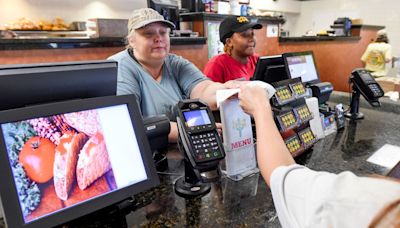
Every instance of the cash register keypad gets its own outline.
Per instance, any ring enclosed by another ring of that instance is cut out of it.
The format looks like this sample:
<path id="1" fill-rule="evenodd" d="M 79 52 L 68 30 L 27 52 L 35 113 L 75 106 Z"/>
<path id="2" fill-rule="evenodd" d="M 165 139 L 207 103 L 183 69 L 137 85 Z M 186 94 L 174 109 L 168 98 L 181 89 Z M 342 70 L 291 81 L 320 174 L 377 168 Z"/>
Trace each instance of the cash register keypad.
<path id="1" fill-rule="evenodd" d="M 287 103 L 293 100 L 294 98 L 292 93 L 288 86 L 280 86 L 282 87 L 277 87 L 276 90 L 275 96 L 277 101 L 279 105 L 282 105 Z"/>
<path id="2" fill-rule="evenodd" d="M 293 110 L 296 116 L 300 121 L 302 123 L 306 122 L 313 118 L 312 114 L 308 108 L 309 107 L 305 104 L 295 108 Z"/>
<path id="3" fill-rule="evenodd" d="M 298 123 L 296 118 L 292 111 L 291 111 L 281 114 L 276 117 L 279 123 L 281 131 L 285 131 L 285 130 L 293 128 L 298 126 Z"/>
<path id="4" fill-rule="evenodd" d="M 285 140 L 285 142 L 286 146 L 291 154 L 293 154 L 301 150 L 302 150 L 302 146 L 301 142 L 297 136 L 297 135 L 292 136 L 294 137 L 290 137 Z"/>
<path id="5" fill-rule="evenodd" d="M 302 96 L 306 95 L 306 90 L 303 84 L 304 83 L 299 82 L 298 83 L 290 84 L 290 86 L 292 89 L 292 90 L 295 94 L 295 95 L 299 97 Z"/>
<path id="6" fill-rule="evenodd" d="M 306 128 L 298 133 L 299 137 L 303 144 L 305 148 L 307 148 L 314 144 L 315 141 L 317 140 L 310 128 Z"/>
<path id="7" fill-rule="evenodd" d="M 214 132 L 208 132 L 206 133 L 202 133 L 190 136 L 193 143 L 194 148 L 195 158 L 200 161 L 211 160 L 209 159 L 217 158 L 221 156 L 221 154 L 216 136 Z"/>

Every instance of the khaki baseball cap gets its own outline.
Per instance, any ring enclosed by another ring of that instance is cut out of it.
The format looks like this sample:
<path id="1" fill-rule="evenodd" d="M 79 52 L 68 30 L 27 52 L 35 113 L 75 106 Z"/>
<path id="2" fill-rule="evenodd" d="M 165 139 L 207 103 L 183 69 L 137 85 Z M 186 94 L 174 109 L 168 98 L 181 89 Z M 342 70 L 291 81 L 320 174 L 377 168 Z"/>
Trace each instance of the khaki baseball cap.
<path id="1" fill-rule="evenodd" d="M 156 11 L 150 8 L 142 8 L 140 9 L 134 10 L 131 15 L 128 22 L 128 31 L 130 31 L 138 29 L 155 22 L 161 22 L 172 29 L 174 29 L 175 25 L 171 22 L 167 20 L 166 21 L 162 15 L 161 15 Z"/>

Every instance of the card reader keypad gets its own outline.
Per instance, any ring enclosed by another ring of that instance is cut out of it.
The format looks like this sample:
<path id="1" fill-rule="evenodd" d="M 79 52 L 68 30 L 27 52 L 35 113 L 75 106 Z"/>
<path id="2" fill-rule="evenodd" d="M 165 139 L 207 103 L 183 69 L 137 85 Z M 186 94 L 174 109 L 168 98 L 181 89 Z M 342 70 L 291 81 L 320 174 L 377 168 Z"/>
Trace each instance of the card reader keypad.
<path id="1" fill-rule="evenodd" d="M 382 91 L 378 86 L 378 85 L 374 83 L 375 84 L 368 84 L 369 89 L 370 88 L 373 93 L 375 97 L 379 97 L 383 95 L 382 92 Z"/>
<path id="2" fill-rule="evenodd" d="M 190 136 L 194 147 L 195 157 L 196 159 L 200 161 L 214 159 L 212 158 L 217 158 L 221 156 L 221 152 L 219 148 L 217 139 L 215 133 L 216 132 L 209 132 L 205 133 L 202 133 Z"/>

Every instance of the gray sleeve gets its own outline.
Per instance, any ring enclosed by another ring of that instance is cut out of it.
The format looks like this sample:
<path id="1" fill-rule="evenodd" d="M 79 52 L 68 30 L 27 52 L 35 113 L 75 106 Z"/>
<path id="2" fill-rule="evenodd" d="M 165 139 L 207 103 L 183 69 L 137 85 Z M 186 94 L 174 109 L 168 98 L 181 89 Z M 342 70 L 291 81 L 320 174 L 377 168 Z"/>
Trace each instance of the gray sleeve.
<path id="1" fill-rule="evenodd" d="M 117 95 L 121 95 L 132 94 L 136 95 L 139 105 L 141 102 L 141 95 L 140 84 L 138 78 L 140 74 L 140 73 L 136 67 L 129 59 L 124 58 L 118 59 L 117 57 L 118 64 L 118 68 L 117 89 Z"/>
<path id="2" fill-rule="evenodd" d="M 179 56 L 174 55 L 170 55 L 171 59 L 170 65 L 171 67 L 176 73 L 172 73 L 177 79 L 178 83 L 186 97 L 190 97 L 191 92 L 194 87 L 200 82 L 208 79 L 196 66 L 187 60 Z"/>

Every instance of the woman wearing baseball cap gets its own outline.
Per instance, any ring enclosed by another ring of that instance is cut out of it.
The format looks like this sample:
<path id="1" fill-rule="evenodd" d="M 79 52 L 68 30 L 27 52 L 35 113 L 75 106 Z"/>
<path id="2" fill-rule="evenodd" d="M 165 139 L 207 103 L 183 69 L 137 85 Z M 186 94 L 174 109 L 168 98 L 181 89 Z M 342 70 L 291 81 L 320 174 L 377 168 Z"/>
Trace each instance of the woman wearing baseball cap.
<path id="1" fill-rule="evenodd" d="M 216 90 L 221 89 L 236 88 L 239 82 L 232 82 L 223 84 L 213 82 L 203 75 L 203 73 L 187 60 L 173 54 L 169 54 L 170 46 L 170 41 L 169 34 L 171 29 L 174 29 L 174 24 L 166 20 L 155 10 L 148 8 L 144 8 L 133 11 L 128 23 L 127 49 L 120 52 L 108 58 L 118 62 L 118 72 L 117 95 L 130 94 L 135 94 L 137 98 L 143 116 L 148 116 L 164 114 L 168 116 L 170 120 L 175 122 L 177 113 L 175 107 L 178 101 L 189 98 L 199 98 L 207 102 L 212 109 L 216 109 L 216 101 L 215 94 Z M 178 134 L 176 123 L 171 121 L 171 129 L 169 136 L 169 142 L 176 142 Z"/>
<path id="2" fill-rule="evenodd" d="M 223 83 L 232 80 L 243 78 L 248 80 L 253 76 L 258 58 L 258 55 L 255 54 L 255 50 L 256 40 L 254 32 L 255 29 L 261 29 L 262 25 L 252 21 L 246 17 L 242 16 L 229 16 L 221 22 L 219 29 L 220 40 L 224 45 L 224 53 L 218 55 L 214 57 L 207 63 L 203 72 L 206 75 L 214 81 Z"/>

